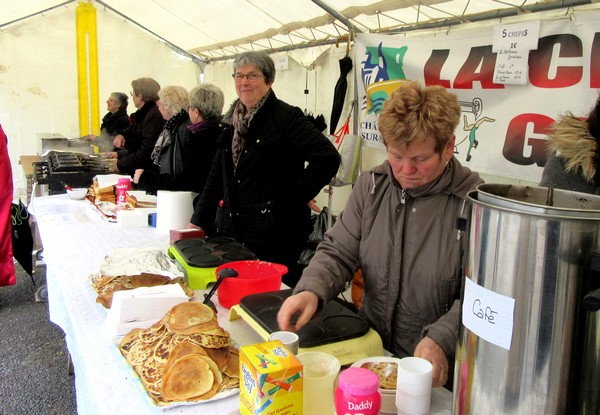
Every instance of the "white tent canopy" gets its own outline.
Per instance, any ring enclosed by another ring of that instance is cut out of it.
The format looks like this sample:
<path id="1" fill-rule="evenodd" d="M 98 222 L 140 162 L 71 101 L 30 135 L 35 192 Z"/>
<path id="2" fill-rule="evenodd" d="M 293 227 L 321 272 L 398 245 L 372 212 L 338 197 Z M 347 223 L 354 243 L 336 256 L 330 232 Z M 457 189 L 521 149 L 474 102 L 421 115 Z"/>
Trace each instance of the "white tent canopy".
<path id="1" fill-rule="evenodd" d="M 518 20 L 541 19 L 541 15 L 575 16 L 575 10 L 600 7 L 598 0 L 255 0 L 96 0 L 87 2 L 47 0 L 0 1 L 0 122 L 7 134 L 16 194 L 22 195 L 26 188 L 23 170 L 19 165 L 20 156 L 41 153 L 40 133 L 56 133 L 72 138 L 95 132 L 81 120 L 78 81 L 82 69 L 78 68 L 76 37 L 76 13 L 81 3 L 88 3 L 96 10 L 98 54 L 98 113 L 104 115 L 104 100 L 114 91 L 129 92 L 131 80 L 146 76 L 154 77 L 161 85 L 179 85 L 190 89 L 203 81 L 213 83 L 224 90 L 227 107 L 236 97 L 231 75 L 231 59 L 239 53 L 249 50 L 264 50 L 285 60 L 285 69 L 278 68 L 274 89 L 278 97 L 315 115 L 323 114 L 328 122 L 332 106 L 333 90 L 339 75 L 339 60 L 353 50 L 358 33 L 394 34 L 426 38 L 437 34 Z M 353 99 L 355 91 L 352 73 L 348 79 L 347 104 Z M 349 108 L 344 108 L 341 122 L 348 116 Z M 128 112 L 136 111 L 130 103 Z"/>
<path id="2" fill-rule="evenodd" d="M 175 2 L 168 0 L 94 0 L 96 7 L 113 13 L 159 39 L 174 49 L 204 63 L 224 59 L 229 59 L 241 52 L 249 50 L 289 51 L 338 43 L 342 36 L 359 32 L 369 33 L 398 32 L 441 26 L 448 26 L 469 22 L 591 3 L 591 0 L 417 0 L 243 0 L 180 0 Z M 33 18 L 41 19 L 64 8 L 76 7 L 79 1 L 33 0 L 19 2 L 3 0 L 0 18 L 0 30 Z M 313 63 L 299 52 L 295 52 L 295 61 Z M 311 52 L 311 56 L 318 57 L 318 53 Z"/>

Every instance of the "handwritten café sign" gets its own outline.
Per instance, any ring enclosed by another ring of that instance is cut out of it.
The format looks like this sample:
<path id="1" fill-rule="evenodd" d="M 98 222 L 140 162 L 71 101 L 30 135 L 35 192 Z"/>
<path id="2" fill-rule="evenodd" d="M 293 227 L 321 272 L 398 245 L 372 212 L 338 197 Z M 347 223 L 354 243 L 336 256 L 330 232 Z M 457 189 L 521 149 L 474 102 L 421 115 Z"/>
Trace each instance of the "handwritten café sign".
<path id="1" fill-rule="evenodd" d="M 468 278 L 465 278 L 465 288 L 463 305 L 462 310 L 462 319 L 464 326 L 483 339 L 505 349 L 510 350 L 513 328 L 513 323 L 515 300 L 512 298 L 498 294 L 479 285 Z"/>

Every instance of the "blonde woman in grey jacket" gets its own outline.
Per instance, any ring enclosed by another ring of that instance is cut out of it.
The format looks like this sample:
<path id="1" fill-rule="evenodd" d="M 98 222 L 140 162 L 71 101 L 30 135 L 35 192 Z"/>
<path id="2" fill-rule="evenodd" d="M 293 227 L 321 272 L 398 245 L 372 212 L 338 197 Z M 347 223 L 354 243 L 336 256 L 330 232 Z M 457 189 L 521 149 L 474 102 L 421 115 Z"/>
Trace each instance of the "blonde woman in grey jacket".
<path id="1" fill-rule="evenodd" d="M 387 161 L 359 177 L 343 212 L 318 248 L 292 295 L 284 303 L 278 314 L 278 323 L 282 330 L 297 330 L 309 321 L 320 304 L 336 297 L 358 269 L 363 269 L 364 295 L 359 312 L 381 336 L 385 349 L 400 357 L 413 355 L 429 360 L 433 366 L 433 386 L 444 385 L 451 376 L 459 325 L 460 290 L 463 273 L 461 269 L 468 238 L 461 236 L 455 225 L 457 217 L 464 207 L 466 194 L 482 182 L 477 174 L 462 166 L 453 155 L 455 140 L 454 131 L 459 122 L 460 108 L 455 95 L 440 86 L 421 87 L 418 83 L 407 81 L 387 100 L 382 109 L 378 126 L 387 150 Z M 293 315 L 298 315 L 297 324 L 290 324 Z"/>

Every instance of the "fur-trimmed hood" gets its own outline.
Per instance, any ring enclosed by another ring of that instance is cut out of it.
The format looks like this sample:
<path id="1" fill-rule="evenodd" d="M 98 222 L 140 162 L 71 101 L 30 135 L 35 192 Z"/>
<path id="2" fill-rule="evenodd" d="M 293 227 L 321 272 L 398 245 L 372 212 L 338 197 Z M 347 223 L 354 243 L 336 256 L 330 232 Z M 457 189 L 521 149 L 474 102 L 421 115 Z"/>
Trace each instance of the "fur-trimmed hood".
<path id="1" fill-rule="evenodd" d="M 576 117 L 572 113 L 568 113 L 559 118 L 553 126 L 552 131 L 548 138 L 548 148 L 551 153 L 556 153 L 560 158 L 564 159 L 567 172 L 580 173 L 590 182 L 594 182 L 597 170 L 598 152 L 598 144 L 595 138 L 590 134 L 587 121 Z"/>

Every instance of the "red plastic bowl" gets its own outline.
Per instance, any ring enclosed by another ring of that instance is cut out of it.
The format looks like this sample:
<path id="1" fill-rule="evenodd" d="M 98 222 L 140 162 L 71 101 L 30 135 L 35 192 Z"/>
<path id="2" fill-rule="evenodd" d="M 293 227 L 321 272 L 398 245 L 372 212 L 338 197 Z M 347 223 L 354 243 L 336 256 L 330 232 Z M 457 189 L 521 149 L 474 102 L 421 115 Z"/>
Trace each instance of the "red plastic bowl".
<path id="1" fill-rule="evenodd" d="M 222 268 L 231 268 L 238 272 L 238 277 L 232 278 L 224 278 L 217 290 L 219 304 L 224 307 L 229 308 L 234 305 L 238 304 L 241 298 L 248 295 L 264 292 L 275 291 L 281 288 L 282 275 L 287 273 L 287 267 L 283 265 L 269 262 L 254 260 L 245 260 L 226 263 L 216 268 L 216 275 Z"/>

